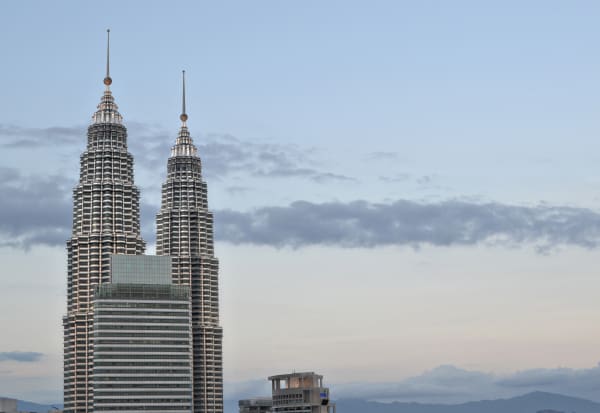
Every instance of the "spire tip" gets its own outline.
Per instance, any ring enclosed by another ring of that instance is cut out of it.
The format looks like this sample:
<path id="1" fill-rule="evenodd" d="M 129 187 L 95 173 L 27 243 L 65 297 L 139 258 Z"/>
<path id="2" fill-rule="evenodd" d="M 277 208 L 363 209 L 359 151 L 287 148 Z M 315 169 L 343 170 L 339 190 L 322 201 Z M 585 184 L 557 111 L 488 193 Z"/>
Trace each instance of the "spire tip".
<path id="1" fill-rule="evenodd" d="M 180 119 L 184 125 L 188 118 L 188 116 L 186 113 L 186 109 L 185 88 L 185 70 L 182 70 L 183 91 L 182 96 L 182 112 L 180 116 Z"/>
<path id="2" fill-rule="evenodd" d="M 103 82 L 107 87 L 111 85 L 112 84 L 112 80 L 110 76 L 110 29 L 107 29 L 107 50 L 106 71 L 106 77 L 105 77 Z"/>

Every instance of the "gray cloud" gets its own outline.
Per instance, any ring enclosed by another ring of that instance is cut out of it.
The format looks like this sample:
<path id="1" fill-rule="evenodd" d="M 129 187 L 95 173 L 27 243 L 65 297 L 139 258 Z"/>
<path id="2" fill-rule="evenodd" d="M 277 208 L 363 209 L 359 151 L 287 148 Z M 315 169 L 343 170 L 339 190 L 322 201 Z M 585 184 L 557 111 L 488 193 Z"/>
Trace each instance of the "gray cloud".
<path id="1" fill-rule="evenodd" d="M 373 247 L 386 245 L 435 246 L 469 245 L 482 243 L 507 245 L 534 244 L 541 252 L 564 244 L 596 248 L 600 241 L 600 213 L 583 208 L 540 205 L 530 207 L 462 200 L 452 200 L 435 203 L 422 203 L 404 200 L 389 203 L 370 203 L 366 201 L 318 203 L 298 201 L 286 206 L 268 206 L 245 212 L 226 210 L 216 211 L 216 235 L 219 240 L 239 244 L 243 243 L 281 247 L 299 247 L 311 245 L 332 245 L 346 247 Z M 17 169 L 0 167 L 0 245 L 27 247 L 37 244 L 62 245 L 68 237 L 72 204 L 70 196 L 76 177 L 26 175 Z M 208 175 L 217 179 L 227 177 L 234 180 L 236 175 L 274 178 L 299 177 L 317 182 L 336 181 L 353 181 L 353 178 L 315 168 L 314 151 L 301 149 L 293 145 L 246 142 L 229 135 L 209 135 L 196 140 Z M 158 128 L 130 123 L 129 142 L 137 163 L 155 176 L 157 171 L 163 171 L 174 135 L 169 136 Z M 83 128 L 62 128 L 30 129 L 0 125 L 0 145 L 15 147 L 20 143 L 33 141 L 41 145 L 70 145 L 76 140 L 83 148 L 85 137 Z M 146 240 L 153 238 L 154 218 L 157 206 L 142 196 L 142 224 Z M 240 193 L 248 187 L 241 182 L 235 187 L 230 187 L 230 193 Z M 416 178 L 423 185 L 431 185 L 431 176 Z M 383 180 L 396 181 L 410 178 L 402 175 Z"/>
<path id="2" fill-rule="evenodd" d="M 0 146 L 6 148 L 25 148 L 38 147 L 41 145 L 52 145 L 71 144 L 77 142 L 86 136 L 84 127 L 59 127 L 37 128 L 25 128 L 13 125 L 0 124 Z"/>
<path id="3" fill-rule="evenodd" d="M 203 162 L 204 172 L 208 178 L 222 178 L 226 176 L 240 173 L 246 176 L 251 176 L 261 178 L 287 178 L 294 177 L 308 179 L 318 183 L 322 183 L 330 181 L 353 181 L 353 178 L 320 169 L 316 167 L 319 162 L 314 159 L 314 151 L 309 149 L 302 149 L 295 145 L 245 141 L 228 134 L 207 134 L 193 137 Z M 129 144 L 137 162 L 144 167 L 154 171 L 158 168 L 165 167 L 167 157 L 175 140 L 176 133 L 167 133 L 159 129 L 135 123 L 129 123 Z"/>
<path id="4" fill-rule="evenodd" d="M 294 177 L 307 179 L 319 183 L 334 181 L 347 182 L 354 181 L 354 178 L 317 168 L 318 161 L 314 157 L 314 150 L 301 148 L 295 145 L 254 142 L 244 141 L 227 134 L 210 134 L 193 137 L 203 161 L 205 175 L 210 178 L 221 178 L 228 175 L 239 173 L 260 178 L 287 178 Z M 84 127 L 21 128 L 17 126 L 0 124 L 0 147 L 8 149 L 24 149 L 79 144 L 83 150 L 85 142 L 86 131 Z M 158 127 L 128 121 L 128 144 L 137 164 L 152 172 L 166 167 L 166 161 L 176 137 L 176 131 L 169 133 Z"/>
<path id="5" fill-rule="evenodd" d="M 411 175 L 406 173 L 400 173 L 393 176 L 379 176 L 379 180 L 380 180 L 387 183 L 392 183 L 407 182 L 411 177 Z"/>
<path id="6" fill-rule="evenodd" d="M 216 221 L 218 239 L 238 244 L 244 243 L 282 247 L 298 247 L 310 245 L 333 245 L 345 247 L 372 247 L 388 245 L 408 245 L 416 247 L 423 245 L 447 246 L 458 245 L 472 245 L 480 243 L 512 245 L 533 243 L 542 251 L 562 245 L 575 245 L 588 248 L 598 247 L 600 240 L 600 214 L 588 209 L 581 208 L 539 205 L 532 207 L 506 205 L 497 203 L 472 203 L 464 201 L 450 201 L 428 204 L 405 200 L 400 200 L 389 204 L 370 203 L 362 200 L 348 203 L 333 202 L 321 204 L 299 201 L 283 207 L 265 207 L 246 212 L 239 212 L 228 210 L 218 211 Z"/>
<path id="7" fill-rule="evenodd" d="M 376 151 L 378 152 L 373 152 L 369 153 L 366 157 L 367 160 L 378 161 L 398 161 L 400 158 L 398 153 L 396 152 L 382 151 Z"/>
<path id="8" fill-rule="evenodd" d="M 27 248 L 34 244 L 52 245 L 63 244 L 68 237 L 71 211 L 70 196 L 71 182 L 60 176 L 34 177 L 25 176 L 15 169 L 9 168 L 0 168 L 0 229 L 0 245 Z"/>
<path id="9" fill-rule="evenodd" d="M 35 352 L 26 352 L 14 351 L 12 352 L 0 352 L 0 362 L 10 361 L 23 362 L 34 362 L 38 361 L 43 357 L 43 353 Z"/>
<path id="10" fill-rule="evenodd" d="M 215 211 L 216 239 L 235 244 L 250 244 L 280 247 L 300 247 L 314 245 L 328 245 L 352 248 L 367 248 L 389 245 L 418 247 L 424 245 L 444 246 L 485 244 L 510 246 L 532 244 L 542 252 L 564 245 L 574 245 L 587 248 L 594 248 L 600 246 L 600 214 L 590 209 L 541 205 L 530 207 L 460 200 L 452 200 L 436 203 L 423 203 L 406 200 L 399 200 L 391 203 L 370 203 L 365 201 L 318 203 L 298 201 L 286 206 L 264 207 L 245 212 L 226 210 Z M 70 193 L 74 183 L 60 176 L 27 176 L 12 168 L 0 168 L 0 244 L 26 248 L 35 245 L 63 245 L 69 234 L 72 204 Z M 142 199 L 142 224 L 145 239 L 149 242 L 154 238 L 154 215 L 159 207 Z"/>
<path id="11" fill-rule="evenodd" d="M 226 188 L 226 190 L 229 194 L 234 195 L 242 195 L 250 191 L 252 189 L 251 188 L 243 186 L 237 186 L 233 185 L 235 186 L 230 186 Z"/>

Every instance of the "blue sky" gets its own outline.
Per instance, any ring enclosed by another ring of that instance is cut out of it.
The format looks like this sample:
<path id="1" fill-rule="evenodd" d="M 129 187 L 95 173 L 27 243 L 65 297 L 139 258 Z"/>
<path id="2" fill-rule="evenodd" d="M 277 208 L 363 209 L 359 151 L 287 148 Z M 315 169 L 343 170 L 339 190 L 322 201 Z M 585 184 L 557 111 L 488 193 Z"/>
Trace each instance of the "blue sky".
<path id="1" fill-rule="evenodd" d="M 319 371 L 342 391 L 353 383 L 414 383 L 440 389 L 431 379 L 439 365 L 449 365 L 503 379 L 520 371 L 538 379 L 543 390 L 560 366 L 585 379 L 571 381 L 565 391 L 590 398 L 585 389 L 596 379 L 600 344 L 597 264 L 600 241 L 600 127 L 600 55 L 597 51 L 599 5 L 595 2 L 358 1 L 158 2 L 24 2 L 0 4 L 0 72 L 4 81 L 0 107 L 0 258 L 3 268 L 0 284 L 0 328 L 6 332 L 0 344 L 0 385 L 13 395 L 41 401 L 56 401 L 61 393 L 61 317 L 65 307 L 66 257 L 64 247 L 70 224 L 70 191 L 77 181 L 79 155 L 85 146 L 85 130 L 103 91 L 106 28 L 111 27 L 111 87 L 129 130 L 129 147 L 136 161 L 136 179 L 142 191 L 144 236 L 153 250 L 153 224 L 168 153 L 179 126 L 181 69 L 187 69 L 189 126 L 204 163 L 211 209 L 216 212 L 217 254 L 221 262 L 221 306 L 225 338 L 225 372 L 230 394 L 270 375 L 295 368 Z M 463 396 L 474 399 L 518 392 L 526 387 L 495 388 L 495 384 Z M 436 401 L 457 401 L 465 389 L 441 389 Z M 26 361 L 10 358 L 18 350 L 40 355 Z"/>

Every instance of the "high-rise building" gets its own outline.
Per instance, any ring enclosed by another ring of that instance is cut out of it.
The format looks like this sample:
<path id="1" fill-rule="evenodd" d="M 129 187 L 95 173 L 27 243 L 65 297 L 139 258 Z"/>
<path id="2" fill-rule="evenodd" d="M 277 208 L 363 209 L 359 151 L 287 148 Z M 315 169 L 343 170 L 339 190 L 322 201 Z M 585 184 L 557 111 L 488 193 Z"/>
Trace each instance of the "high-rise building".
<path id="1" fill-rule="evenodd" d="M 272 383 L 272 405 L 271 412 L 276 413 L 336 413 L 336 408 L 335 404 L 330 402 L 329 388 L 323 386 L 323 376 L 315 374 L 314 372 L 294 372 L 294 373 L 272 376 L 268 378 Z"/>
<path id="2" fill-rule="evenodd" d="M 112 255 L 111 260 L 111 282 L 97 285 L 94 298 L 94 412 L 111 413 L 133 412 L 156 413 L 170 412 L 175 413 L 192 413 L 192 380 L 191 373 L 192 351 L 191 328 L 191 306 L 188 286 L 172 284 L 171 269 L 171 258 L 166 256 L 152 256 Z"/>
<path id="3" fill-rule="evenodd" d="M 107 46 L 107 65 L 104 93 L 87 131 L 87 146 L 80 159 L 80 175 L 79 182 L 73 191 L 73 222 L 71 239 L 67 241 L 68 260 L 67 313 L 63 318 L 64 336 L 64 411 L 71 413 L 87 413 L 93 410 L 93 308 L 92 304 L 94 289 L 99 284 L 110 282 L 110 254 L 123 254 L 138 255 L 144 252 L 145 244 L 140 234 L 139 189 L 134 185 L 133 158 L 127 148 L 127 131 L 110 89 L 112 81 L 109 71 L 109 50 Z"/>
<path id="4" fill-rule="evenodd" d="M 198 413 L 221 413 L 223 409 L 222 344 L 222 329 L 219 324 L 218 281 L 218 261 L 214 256 L 213 233 L 213 214 L 208 210 L 207 197 L 207 186 L 202 177 L 201 161 L 186 124 L 188 118 L 185 108 L 185 74 L 184 72 L 181 126 L 167 163 L 167 177 L 162 186 L 161 208 L 156 217 L 157 225 L 157 255 L 168 255 L 172 257 L 172 275 L 174 283 L 191 286 L 193 353 L 193 395 L 194 411 Z"/>

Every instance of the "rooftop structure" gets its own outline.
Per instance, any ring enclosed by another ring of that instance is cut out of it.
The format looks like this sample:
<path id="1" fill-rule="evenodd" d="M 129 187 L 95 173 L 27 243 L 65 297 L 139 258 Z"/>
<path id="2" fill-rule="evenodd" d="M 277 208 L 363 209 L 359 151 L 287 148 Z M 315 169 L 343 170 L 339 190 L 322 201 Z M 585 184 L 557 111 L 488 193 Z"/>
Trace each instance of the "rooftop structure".
<path id="1" fill-rule="evenodd" d="M 323 386 L 323 376 L 315 374 L 314 372 L 293 372 L 295 373 L 276 375 L 268 378 L 272 383 L 272 412 L 299 413 L 336 413 L 335 404 L 330 403 L 329 389 Z"/>

